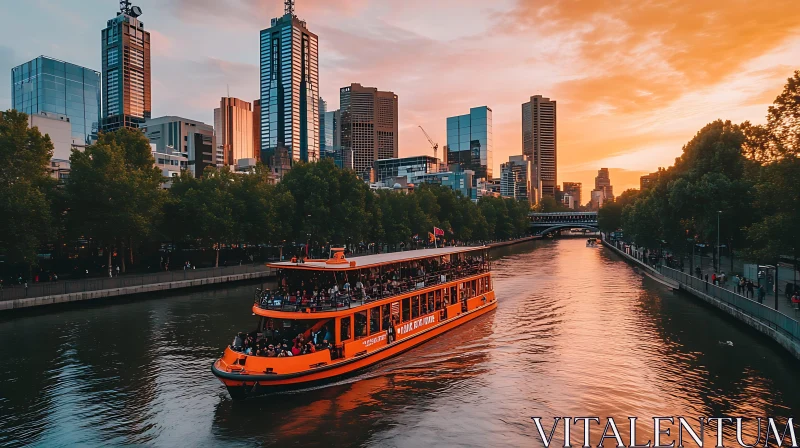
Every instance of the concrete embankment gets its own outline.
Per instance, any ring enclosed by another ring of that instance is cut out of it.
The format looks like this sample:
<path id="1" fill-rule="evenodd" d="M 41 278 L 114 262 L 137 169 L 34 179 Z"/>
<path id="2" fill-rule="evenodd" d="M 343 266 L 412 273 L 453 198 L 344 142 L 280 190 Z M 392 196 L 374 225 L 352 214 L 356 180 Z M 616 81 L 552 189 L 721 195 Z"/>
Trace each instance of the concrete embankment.
<path id="1" fill-rule="evenodd" d="M 96 290 L 37 297 L 30 297 L 10 300 L 0 301 L 0 311 L 35 307 L 99 299 L 111 298 L 136 294 L 151 293 L 212 285 L 247 280 L 271 277 L 275 275 L 274 269 L 265 269 L 260 271 L 209 277 L 139 285 L 108 289 Z"/>
<path id="2" fill-rule="evenodd" d="M 533 236 L 525 237 L 513 240 L 507 241 L 498 242 L 486 244 L 486 246 L 493 248 L 506 246 L 537 240 L 543 238 L 537 234 Z"/>
<path id="3" fill-rule="evenodd" d="M 698 279 L 692 279 L 687 275 L 687 282 L 682 282 L 665 276 L 636 258 L 629 255 L 604 240 L 603 244 L 621 256 L 630 263 L 644 270 L 649 274 L 648 276 L 658 281 L 663 280 L 675 284 L 681 290 L 709 304 L 769 337 L 787 350 L 796 358 L 800 359 L 800 339 L 798 339 L 800 324 L 792 318 L 746 298 L 727 291 L 719 291 L 718 287 L 703 282 Z M 725 301 L 711 295 L 708 291 L 712 292 L 727 293 L 730 297 Z M 691 285 L 691 281 L 700 285 Z M 678 271 L 674 271 L 680 279 Z"/>

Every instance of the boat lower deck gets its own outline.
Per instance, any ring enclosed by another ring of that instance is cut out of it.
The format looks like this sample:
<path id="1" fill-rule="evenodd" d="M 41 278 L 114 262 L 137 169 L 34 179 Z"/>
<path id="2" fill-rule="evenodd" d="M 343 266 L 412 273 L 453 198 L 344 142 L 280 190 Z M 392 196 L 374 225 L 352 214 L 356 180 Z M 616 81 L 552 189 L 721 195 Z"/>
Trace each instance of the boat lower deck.
<path id="1" fill-rule="evenodd" d="M 352 345 L 360 345 L 365 349 L 354 353 L 355 348 L 347 352 L 347 346 L 343 357 L 325 362 L 318 359 L 331 359 L 328 351 L 291 358 L 279 358 L 293 364 L 304 363 L 310 368 L 290 373 L 282 373 L 273 369 L 268 373 L 256 373 L 249 368 L 253 366 L 252 359 L 259 361 L 258 357 L 247 356 L 244 365 L 248 367 L 248 371 L 229 371 L 233 362 L 246 356 L 227 348 L 224 356 L 212 366 L 212 371 L 226 386 L 232 398 L 239 399 L 281 391 L 305 388 L 345 377 L 367 367 L 404 352 L 433 338 L 482 315 L 496 308 L 497 304 L 493 290 L 482 295 L 474 297 L 461 304 L 452 305 L 443 310 L 400 323 L 396 328 L 396 339 L 390 342 L 386 331 L 351 342 Z M 260 358 L 270 360 L 276 358 Z"/>

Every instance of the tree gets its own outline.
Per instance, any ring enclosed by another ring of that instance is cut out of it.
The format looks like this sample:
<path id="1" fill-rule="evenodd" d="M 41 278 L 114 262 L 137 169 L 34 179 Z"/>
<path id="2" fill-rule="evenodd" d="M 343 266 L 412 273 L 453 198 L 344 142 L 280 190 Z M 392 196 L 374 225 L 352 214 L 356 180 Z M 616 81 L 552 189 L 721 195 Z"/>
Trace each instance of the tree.
<path id="1" fill-rule="evenodd" d="M 598 225 L 601 231 L 608 233 L 618 230 L 622 225 L 622 216 L 623 204 L 615 201 L 616 202 L 605 202 L 598 212 Z"/>
<path id="2" fill-rule="evenodd" d="M 96 143 L 81 151 L 73 149 L 70 159 L 71 171 L 66 187 L 68 207 L 67 224 L 69 232 L 74 236 L 85 235 L 106 249 L 109 274 L 112 268 L 112 255 L 115 248 L 120 248 L 122 271 L 126 270 L 125 246 L 132 246 L 131 241 L 144 239 L 153 232 L 161 214 L 164 193 L 160 186 L 163 180 L 160 172 L 154 165 L 148 139 L 139 131 L 123 129 L 110 133 L 102 134 Z"/>
<path id="3" fill-rule="evenodd" d="M 194 178 L 186 171 L 173 183 L 170 194 L 173 198 L 169 216 L 175 218 L 177 222 L 187 223 L 183 226 L 185 232 L 184 239 L 199 241 L 207 247 L 213 247 L 215 251 L 215 267 L 219 267 L 219 257 L 222 244 L 236 241 L 236 219 L 234 215 L 235 201 L 233 192 L 235 188 L 236 177 L 226 166 L 219 170 L 215 167 L 207 167 L 201 178 Z"/>
<path id="4" fill-rule="evenodd" d="M 761 208 L 760 219 L 747 229 L 747 239 L 749 243 L 747 255 L 757 261 L 767 263 L 774 263 L 783 255 L 793 255 L 796 259 L 800 254 L 800 235 L 798 231 L 800 220 L 800 159 L 792 157 L 783 159 L 763 167 L 755 188 L 757 201 Z"/>
<path id="5" fill-rule="evenodd" d="M 13 109 L 0 114 L 0 217 L 0 252 L 6 256 L 6 262 L 10 264 L 23 264 L 30 268 L 36 263 L 38 248 L 52 236 L 52 227 L 51 202 L 47 192 L 52 191 L 54 183 L 48 175 L 47 169 L 54 148 L 49 136 L 41 134 L 37 128 L 28 128 L 28 116 Z"/>
<path id="6" fill-rule="evenodd" d="M 780 157 L 800 157 L 800 69 L 788 79 L 784 89 L 769 108 L 767 118 L 767 127 Z"/>

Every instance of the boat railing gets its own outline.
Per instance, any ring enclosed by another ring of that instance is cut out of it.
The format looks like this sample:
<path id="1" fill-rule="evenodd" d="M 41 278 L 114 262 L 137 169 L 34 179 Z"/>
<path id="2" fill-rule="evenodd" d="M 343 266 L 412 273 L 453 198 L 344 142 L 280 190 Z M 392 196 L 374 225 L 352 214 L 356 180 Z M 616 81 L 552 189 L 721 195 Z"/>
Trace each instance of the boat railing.
<path id="1" fill-rule="evenodd" d="M 352 288 L 347 291 L 339 291 L 333 296 L 319 296 L 311 298 L 305 298 L 287 294 L 273 293 L 256 288 L 254 303 L 258 308 L 274 311 L 299 312 L 305 311 L 314 312 L 333 311 L 358 307 L 363 305 L 410 292 L 488 272 L 488 263 L 458 267 L 400 280 L 392 281 L 389 287 L 383 284 L 359 290 Z"/>

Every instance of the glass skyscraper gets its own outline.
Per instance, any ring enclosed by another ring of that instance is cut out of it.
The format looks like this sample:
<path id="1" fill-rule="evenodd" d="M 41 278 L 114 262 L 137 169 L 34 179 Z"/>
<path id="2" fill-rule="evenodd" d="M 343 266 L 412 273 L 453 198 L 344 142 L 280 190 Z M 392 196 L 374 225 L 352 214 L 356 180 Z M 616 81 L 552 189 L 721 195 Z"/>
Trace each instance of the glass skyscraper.
<path id="1" fill-rule="evenodd" d="M 121 10 L 114 19 L 108 20 L 107 26 L 102 32 L 102 46 L 103 116 L 101 131 L 113 131 L 122 127 L 137 128 L 151 117 L 151 76 L 150 33 L 144 30 L 144 24 L 137 19 L 141 13 L 141 9 L 122 3 Z"/>
<path id="2" fill-rule="evenodd" d="M 447 163 L 457 163 L 464 169 L 475 171 L 475 179 L 483 178 L 488 179 L 492 178 L 493 150 L 492 119 L 492 110 L 486 106 L 470 108 L 470 114 L 447 118 Z"/>
<path id="3" fill-rule="evenodd" d="M 261 158 L 267 164 L 278 148 L 286 148 L 292 161 L 316 161 L 319 157 L 319 119 L 318 48 L 318 37 L 306 28 L 306 23 L 298 18 L 293 12 L 293 2 L 288 2 L 284 16 L 272 19 L 270 28 L 260 31 L 260 42 Z"/>
<path id="4" fill-rule="evenodd" d="M 85 145 L 91 144 L 97 134 L 100 115 L 100 72 L 45 56 L 39 57 L 12 69 L 12 108 L 30 115 L 34 115 L 44 112 L 68 116 L 70 122 L 73 142 Z"/>

